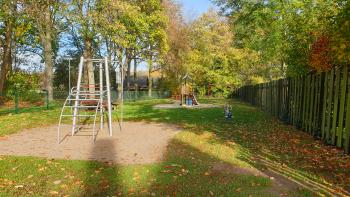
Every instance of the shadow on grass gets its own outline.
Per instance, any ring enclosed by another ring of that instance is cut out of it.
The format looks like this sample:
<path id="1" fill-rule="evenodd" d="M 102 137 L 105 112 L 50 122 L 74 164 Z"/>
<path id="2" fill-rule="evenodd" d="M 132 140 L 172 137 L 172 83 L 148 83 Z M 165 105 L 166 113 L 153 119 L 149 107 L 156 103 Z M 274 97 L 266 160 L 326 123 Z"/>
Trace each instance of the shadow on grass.
<path id="1" fill-rule="evenodd" d="M 212 195 L 219 196 L 271 196 L 271 191 L 268 189 L 272 186 L 269 178 L 257 176 L 253 174 L 229 173 L 227 171 L 213 170 L 213 165 L 226 165 L 234 167 L 231 163 L 225 162 L 210 155 L 197 150 L 197 149 L 181 141 L 175 139 L 171 141 L 165 154 L 163 162 L 157 164 L 137 165 L 130 165 L 126 166 L 114 165 L 98 162 L 88 162 L 85 172 L 84 186 L 84 190 L 81 196 L 208 196 Z M 103 141 L 104 147 L 108 148 L 112 151 L 114 145 L 108 140 Z M 101 158 L 101 155 L 97 154 L 93 151 L 91 156 L 95 158 Z"/>
<path id="2" fill-rule="evenodd" d="M 126 119 L 133 120 L 153 121 L 170 123 L 180 125 L 185 129 L 198 134 L 209 132 L 214 133 L 221 143 L 230 142 L 238 144 L 243 148 L 241 159 L 258 168 L 267 168 L 276 173 L 290 178 L 316 193 L 324 193 L 330 195 L 349 195 L 349 192 L 345 190 L 347 181 L 346 177 L 350 174 L 350 170 L 341 168 L 343 162 L 337 158 L 339 151 L 333 151 L 334 155 L 329 155 L 327 151 L 330 149 L 325 146 L 321 145 L 310 136 L 289 126 L 285 125 L 279 121 L 262 112 L 254 107 L 235 101 L 224 101 L 233 104 L 233 121 L 226 121 L 223 117 L 223 109 L 218 108 L 208 109 L 155 109 L 152 107 L 155 103 L 137 104 L 130 106 L 126 109 Z M 338 169 L 330 168 L 324 171 L 319 164 L 326 166 L 330 158 L 337 162 L 331 163 L 338 167 Z M 345 156 L 344 159 L 346 162 L 349 158 Z M 219 103 L 216 99 L 214 103 Z"/>
<path id="3" fill-rule="evenodd" d="M 215 166 L 220 165 L 230 166 L 234 170 L 237 166 L 217 158 L 213 155 L 208 154 L 198 150 L 198 149 L 178 139 L 174 139 L 169 145 L 164 161 L 160 166 L 160 170 L 154 182 L 149 189 L 155 192 L 157 196 L 211 196 L 271 196 L 271 181 L 265 177 L 256 176 L 252 173 L 230 172 L 225 170 L 215 169 Z"/>
<path id="4" fill-rule="evenodd" d="M 115 146 L 112 140 L 104 139 L 99 141 L 98 142 L 99 146 L 95 144 L 94 148 L 92 149 L 90 159 L 96 159 L 104 161 L 106 162 L 102 162 L 92 161 L 87 162 L 86 167 L 83 172 L 85 177 L 83 181 L 84 185 L 83 190 L 80 196 L 115 196 L 120 190 L 119 184 L 114 184 L 118 182 L 118 166 L 110 167 L 113 161 L 108 161 L 107 159 L 109 154 L 114 156 L 115 152 Z M 106 150 L 102 155 L 100 149 L 102 148 Z"/>

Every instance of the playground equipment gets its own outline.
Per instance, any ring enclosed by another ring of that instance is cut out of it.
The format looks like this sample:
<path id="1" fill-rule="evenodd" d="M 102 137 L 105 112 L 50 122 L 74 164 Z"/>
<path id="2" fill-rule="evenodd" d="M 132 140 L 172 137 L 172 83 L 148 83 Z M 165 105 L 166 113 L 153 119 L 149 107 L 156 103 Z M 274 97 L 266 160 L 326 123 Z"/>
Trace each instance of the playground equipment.
<path id="1" fill-rule="evenodd" d="M 227 104 L 226 106 L 225 104 L 224 110 L 224 114 L 226 119 L 228 120 L 232 119 L 232 106 Z"/>
<path id="2" fill-rule="evenodd" d="M 183 82 L 181 86 L 181 101 L 180 105 L 183 106 L 188 106 L 199 105 L 199 103 L 196 98 L 196 97 L 192 88 L 188 83 L 188 81 L 190 82 L 192 81 L 191 77 L 187 74 L 182 78 Z"/>
<path id="3" fill-rule="evenodd" d="M 109 135 L 112 136 L 113 134 L 112 123 L 112 108 L 111 93 L 109 73 L 109 62 L 107 58 L 99 59 L 85 59 L 81 57 L 79 65 L 77 86 L 72 88 L 71 89 L 69 94 L 62 108 L 58 126 L 57 142 L 60 143 L 60 133 L 61 125 L 63 117 L 72 117 L 72 126 L 71 135 L 74 136 L 81 129 L 79 125 L 81 118 L 89 119 L 87 118 L 93 118 L 93 122 L 92 135 L 93 142 L 95 142 L 97 134 L 96 130 L 96 126 L 97 118 L 100 117 L 100 129 L 103 129 L 104 123 L 104 119 L 105 111 L 107 111 L 108 129 Z M 83 80 L 83 75 L 84 63 L 88 63 L 86 62 L 92 63 L 94 67 L 99 67 L 99 84 L 97 85 L 93 82 L 88 82 L 88 84 L 83 84 L 82 81 L 88 81 L 88 78 Z M 73 105 L 69 104 L 73 101 Z"/>

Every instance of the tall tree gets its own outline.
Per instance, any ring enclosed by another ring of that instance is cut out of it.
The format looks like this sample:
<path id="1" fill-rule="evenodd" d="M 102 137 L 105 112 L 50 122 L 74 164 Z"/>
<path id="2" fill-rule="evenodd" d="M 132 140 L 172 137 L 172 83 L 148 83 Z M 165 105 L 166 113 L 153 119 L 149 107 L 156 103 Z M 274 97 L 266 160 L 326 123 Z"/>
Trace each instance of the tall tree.
<path id="1" fill-rule="evenodd" d="M 27 12 L 35 22 L 35 25 L 38 30 L 40 41 L 43 49 L 43 53 L 45 65 L 45 82 L 44 80 L 45 87 L 49 94 L 49 99 L 53 101 L 53 74 L 55 47 L 57 43 L 58 35 L 58 23 L 60 22 L 57 17 L 58 13 L 62 7 L 62 2 L 58 0 L 26 0 L 25 3 L 25 8 Z"/>
<path id="2" fill-rule="evenodd" d="M 180 5 L 176 1 L 170 0 L 165 0 L 162 5 L 164 8 L 168 19 L 167 23 L 168 23 L 166 30 L 167 36 L 167 42 L 169 49 L 164 55 L 164 63 L 162 67 L 163 72 L 166 77 L 163 84 L 168 88 L 174 92 L 179 91 L 179 86 L 181 82 L 181 76 L 184 76 L 186 73 L 186 55 L 189 51 L 190 45 L 189 29 L 187 25 L 184 21 L 182 14 L 182 9 Z"/>
<path id="3" fill-rule="evenodd" d="M 316 46 L 320 39 L 325 38 L 330 40 L 331 35 L 329 30 L 332 29 L 332 24 L 344 1 L 323 0 L 305 1 L 281 1 L 277 0 L 259 1 L 237 0 L 214 0 L 221 8 L 223 13 L 230 17 L 230 21 L 235 37 L 235 45 L 259 52 L 261 61 L 266 65 L 270 65 L 273 67 L 280 65 L 282 76 L 285 71 L 288 76 L 293 76 L 305 74 L 311 70 L 323 70 L 321 65 L 315 65 L 315 58 L 319 55 L 313 54 L 316 50 L 312 50 L 312 44 Z"/>
<path id="4" fill-rule="evenodd" d="M 142 36 L 143 31 L 147 28 L 147 26 L 140 11 L 140 7 L 134 2 L 125 0 L 121 1 L 104 0 L 99 3 L 95 13 L 94 20 L 98 27 L 98 31 L 106 41 L 107 54 L 111 59 L 117 60 L 119 65 L 122 65 L 123 71 L 120 66 L 120 73 L 124 76 L 126 76 L 126 83 L 128 90 L 130 87 L 130 75 L 131 63 L 133 58 L 134 52 L 139 46 L 137 42 L 138 38 Z M 123 84 L 118 84 L 119 88 L 120 89 Z"/>
<path id="5" fill-rule="evenodd" d="M 164 32 L 165 26 L 165 16 L 160 1 L 148 0 L 127 1 L 127 0 L 118 1 L 108 0 L 102 0 L 99 5 L 96 13 L 95 22 L 98 26 L 99 33 L 113 44 L 116 51 L 116 57 L 125 69 L 123 72 L 126 77 L 126 82 L 127 86 L 130 86 L 131 71 L 131 64 L 132 60 L 148 60 L 152 59 L 152 62 L 160 60 L 157 55 L 161 52 L 165 50 L 165 42 L 166 36 Z M 154 70 L 152 65 L 150 74 Z"/>
<path id="6" fill-rule="evenodd" d="M 213 10 L 211 10 L 204 14 L 198 19 L 193 22 L 190 27 L 191 31 L 190 34 L 190 50 L 186 58 L 187 69 L 192 78 L 197 90 L 203 95 L 205 94 L 206 86 L 210 84 L 214 93 L 227 95 L 230 91 L 230 89 L 238 86 L 239 81 L 237 69 L 239 65 L 235 61 L 234 49 L 232 46 L 233 36 L 226 18 L 225 17 L 221 17 Z"/>
<path id="7" fill-rule="evenodd" d="M 1 6 L 0 10 L 1 14 L 1 18 L 4 25 L 3 30 L 4 28 L 4 37 L 3 41 L 1 38 L 2 46 L 3 46 L 2 50 L 3 52 L 1 68 L 0 81 L 0 95 L 1 97 L 4 93 L 5 84 L 8 78 L 9 72 L 11 68 L 12 62 L 12 48 L 11 50 L 13 39 L 13 33 L 16 8 L 16 6 L 17 6 L 15 1 L 1 1 L 0 4 Z"/>
<path id="8" fill-rule="evenodd" d="M 77 37 L 81 40 L 83 48 L 83 55 L 85 59 L 90 61 L 86 61 L 84 71 L 84 75 L 85 83 L 91 85 L 88 87 L 91 92 L 95 91 L 95 80 L 93 63 L 91 60 L 94 56 L 96 52 L 95 49 L 98 42 L 97 37 L 96 27 L 96 23 L 94 22 L 94 18 L 96 10 L 100 1 L 92 0 L 72 0 L 69 5 L 67 19 L 72 28 L 76 29 L 74 32 L 78 33 Z"/>
<path id="9" fill-rule="evenodd" d="M 139 0 L 139 4 L 141 8 L 141 12 L 145 15 L 148 26 L 147 32 L 145 34 L 145 38 L 144 42 L 145 50 L 144 57 L 147 61 L 148 67 L 148 95 L 152 96 L 153 81 L 152 77 L 152 73 L 160 69 L 163 62 L 164 53 L 168 50 L 166 30 L 167 24 L 167 17 L 164 9 L 162 6 L 161 1 L 147 0 Z"/>

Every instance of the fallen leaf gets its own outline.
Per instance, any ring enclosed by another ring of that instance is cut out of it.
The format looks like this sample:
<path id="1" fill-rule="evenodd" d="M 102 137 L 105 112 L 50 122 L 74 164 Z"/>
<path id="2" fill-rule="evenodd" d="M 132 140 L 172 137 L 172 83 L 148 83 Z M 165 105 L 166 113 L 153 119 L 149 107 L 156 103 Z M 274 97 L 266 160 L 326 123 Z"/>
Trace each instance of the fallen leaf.
<path id="1" fill-rule="evenodd" d="M 21 185 L 16 185 L 15 188 L 23 188 L 25 186 Z"/>
<path id="2" fill-rule="evenodd" d="M 63 184 L 59 187 L 63 188 L 67 188 L 68 186 L 65 184 Z"/>
<path id="3" fill-rule="evenodd" d="M 49 193 L 52 195 L 58 195 L 60 193 L 56 191 L 50 191 Z"/>
<path id="4" fill-rule="evenodd" d="M 61 183 L 63 181 L 59 180 L 57 180 L 53 182 L 56 186 L 57 185 Z"/>

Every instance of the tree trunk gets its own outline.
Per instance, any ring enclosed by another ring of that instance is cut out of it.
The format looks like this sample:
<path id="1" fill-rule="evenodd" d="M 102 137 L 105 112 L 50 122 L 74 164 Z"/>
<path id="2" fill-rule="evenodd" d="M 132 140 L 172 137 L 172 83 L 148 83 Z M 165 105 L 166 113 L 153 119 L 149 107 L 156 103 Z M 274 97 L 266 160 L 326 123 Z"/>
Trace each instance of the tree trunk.
<path id="1" fill-rule="evenodd" d="M 119 70 L 118 76 L 119 75 L 117 82 L 118 92 L 118 98 L 121 99 L 122 97 L 123 84 L 122 83 L 123 72 L 122 67 L 121 65 L 123 64 L 122 61 L 123 57 L 122 53 L 122 49 L 121 48 L 117 48 L 117 56 L 118 60 Z"/>
<path id="2" fill-rule="evenodd" d="M 151 97 L 152 97 L 152 84 L 153 86 L 152 82 L 152 78 L 151 76 L 152 70 L 152 60 L 149 61 L 148 70 L 148 96 Z"/>
<path id="3" fill-rule="evenodd" d="M 137 75 L 137 60 L 135 56 L 134 63 L 134 75 L 133 76 L 135 89 L 137 92 L 138 88 Z"/>
<path id="4" fill-rule="evenodd" d="M 1 67 L 0 84 L 0 96 L 2 96 L 4 94 L 5 84 L 7 80 L 8 76 L 8 73 L 11 67 L 12 59 L 11 47 L 12 39 L 12 23 L 10 19 L 9 20 L 5 22 L 5 42 L 3 48 L 3 62 Z"/>
<path id="5" fill-rule="evenodd" d="M 283 77 L 285 77 L 285 72 L 286 68 L 285 70 L 286 66 L 284 61 L 281 61 L 281 72 Z"/>
<path id="6" fill-rule="evenodd" d="M 47 38 L 43 40 L 44 44 L 44 50 L 45 68 L 45 87 L 49 94 L 49 100 L 53 100 L 53 63 L 52 54 L 51 33 L 46 33 L 45 38 Z"/>
<path id="7" fill-rule="evenodd" d="M 84 41 L 84 51 L 83 53 L 84 59 L 88 60 L 85 65 L 86 65 L 85 69 L 84 70 L 84 76 L 85 80 L 84 81 L 88 87 L 90 93 L 93 93 L 95 90 L 95 80 L 93 62 L 91 61 L 93 54 L 92 43 L 92 39 L 90 38 L 85 38 Z"/>
<path id="8" fill-rule="evenodd" d="M 126 59 L 128 60 L 127 64 L 127 90 L 130 91 L 130 87 L 131 73 L 131 61 L 132 61 L 130 57 Z"/>
<path id="9" fill-rule="evenodd" d="M 123 76 L 122 74 L 123 78 L 123 82 L 122 86 L 125 87 L 125 80 L 127 84 L 128 75 L 128 71 L 129 70 L 124 69 L 126 68 L 128 69 L 129 63 L 129 57 L 128 52 L 126 49 L 125 56 L 125 62 L 123 64 L 123 72 L 122 70 Z M 127 89 L 128 91 L 128 86 Z"/>
<path id="10" fill-rule="evenodd" d="M 52 39 L 52 27 L 49 25 L 45 25 L 44 27 L 40 33 L 41 42 L 43 46 L 44 50 L 45 73 L 45 78 L 44 82 L 45 84 L 45 88 L 48 92 L 49 98 L 49 100 L 53 100 L 53 58 Z M 46 15 L 44 15 L 46 21 L 51 21 L 50 14 L 50 10 L 49 10 L 42 12 Z"/>

